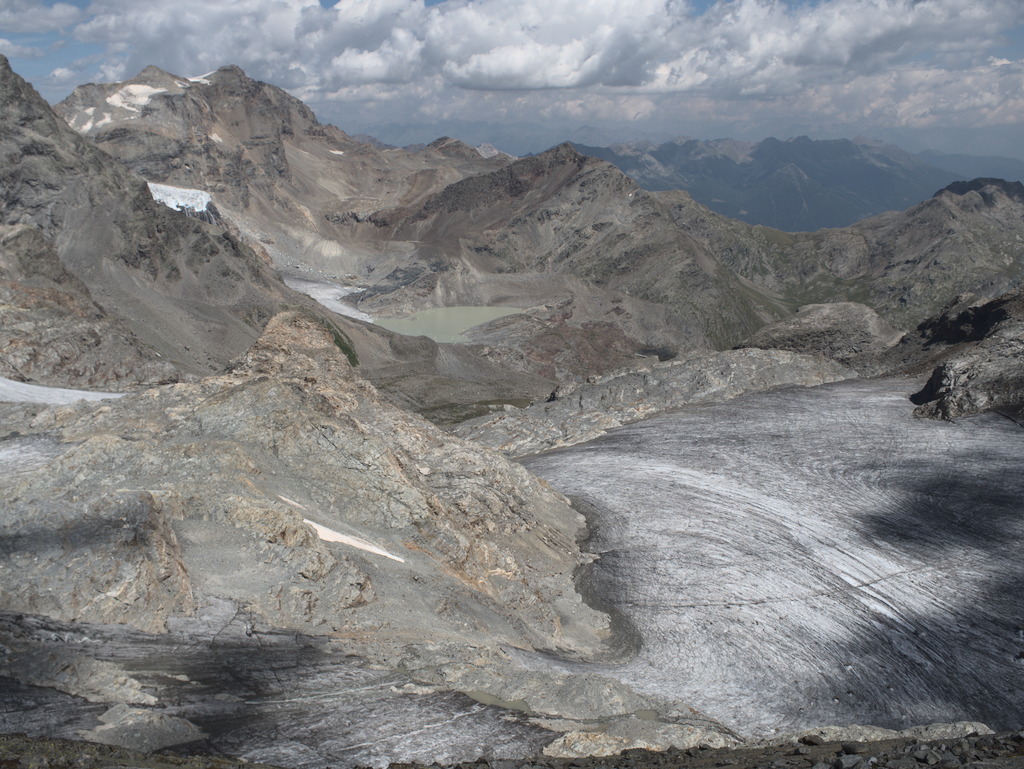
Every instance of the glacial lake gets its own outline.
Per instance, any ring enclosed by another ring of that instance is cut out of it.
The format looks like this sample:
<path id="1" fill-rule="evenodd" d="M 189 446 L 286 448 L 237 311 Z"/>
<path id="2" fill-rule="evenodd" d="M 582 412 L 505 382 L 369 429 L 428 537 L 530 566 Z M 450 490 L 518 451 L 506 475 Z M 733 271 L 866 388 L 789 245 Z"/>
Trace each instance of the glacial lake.
<path id="1" fill-rule="evenodd" d="M 455 306 L 429 309 L 418 312 L 410 316 L 399 318 L 374 318 L 377 325 L 394 332 L 412 336 L 426 336 L 437 342 L 455 343 L 468 341 L 464 334 L 469 328 L 509 315 L 521 313 L 521 309 L 510 307 Z"/>

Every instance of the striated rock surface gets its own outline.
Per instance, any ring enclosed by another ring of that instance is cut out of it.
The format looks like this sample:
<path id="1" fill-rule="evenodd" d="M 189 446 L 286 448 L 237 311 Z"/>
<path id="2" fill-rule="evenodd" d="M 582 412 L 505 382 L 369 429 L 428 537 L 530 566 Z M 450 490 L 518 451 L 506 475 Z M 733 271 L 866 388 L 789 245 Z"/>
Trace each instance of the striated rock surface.
<path id="1" fill-rule="evenodd" d="M 725 401 L 743 394 L 788 386 L 811 386 L 857 376 L 853 370 L 821 357 L 777 350 L 744 349 L 714 353 L 692 353 L 674 360 L 589 379 L 587 383 L 554 392 L 547 402 L 467 421 L 453 428 L 456 434 L 511 455 L 519 456 L 591 440 L 609 429 L 684 406 Z"/>
<path id="2" fill-rule="evenodd" d="M 1009 730 L 1024 724 L 1024 673 L 1018 615 L 1022 574 L 1018 543 L 1024 530 L 1021 426 L 990 413 L 959 424 L 914 418 L 906 398 L 920 380 L 858 380 L 746 395 L 724 403 L 682 409 L 613 430 L 593 442 L 531 456 L 524 464 L 587 510 L 592 535 L 586 546 L 601 555 L 591 569 L 591 587 L 630 619 L 643 642 L 636 656 L 604 672 L 642 693 L 669 693 L 742 734 L 766 739 L 828 725 L 868 724 L 896 731 L 934 722 L 974 721 Z"/>
<path id="3" fill-rule="evenodd" d="M 903 334 L 894 329 L 872 309 L 864 305 L 850 302 L 805 305 L 793 316 L 765 326 L 741 343 L 740 348 L 778 349 L 810 354 L 819 354 L 848 366 L 868 365 L 880 354 L 898 342 Z"/>

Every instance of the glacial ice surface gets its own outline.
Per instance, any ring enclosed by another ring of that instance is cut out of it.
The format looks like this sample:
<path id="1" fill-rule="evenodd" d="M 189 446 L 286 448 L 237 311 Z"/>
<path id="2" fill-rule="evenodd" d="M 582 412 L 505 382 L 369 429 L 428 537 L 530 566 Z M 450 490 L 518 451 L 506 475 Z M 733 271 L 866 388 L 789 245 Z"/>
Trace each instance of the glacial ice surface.
<path id="1" fill-rule="evenodd" d="M 367 322 L 373 322 L 373 318 L 368 314 L 358 309 L 353 305 L 346 302 L 343 297 L 353 293 L 357 293 L 360 289 L 336 284 L 291 277 L 287 277 L 283 280 L 289 287 L 312 298 L 326 308 L 338 314 Z"/>
<path id="2" fill-rule="evenodd" d="M 913 418 L 907 397 L 915 383 L 889 380 L 844 382 L 810 389 L 781 390 L 666 415 L 614 430 L 596 441 L 532 457 L 524 464 L 559 490 L 592 507 L 594 534 L 588 547 L 601 554 L 593 575 L 595 591 L 623 611 L 642 636 L 642 651 L 629 663 L 596 668 L 645 692 L 679 699 L 747 736 L 762 736 L 831 724 L 868 724 L 896 728 L 938 721 L 978 720 L 997 728 L 1020 728 L 1024 715 L 1024 429 L 994 414 L 951 423 Z M 575 671 L 583 666 L 532 660 L 528 664 L 556 664 Z"/>

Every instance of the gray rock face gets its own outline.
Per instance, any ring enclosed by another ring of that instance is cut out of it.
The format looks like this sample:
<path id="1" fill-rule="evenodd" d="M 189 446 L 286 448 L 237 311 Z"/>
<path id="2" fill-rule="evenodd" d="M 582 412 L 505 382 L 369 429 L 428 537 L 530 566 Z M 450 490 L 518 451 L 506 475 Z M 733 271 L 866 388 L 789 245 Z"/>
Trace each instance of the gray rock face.
<path id="1" fill-rule="evenodd" d="M 356 141 L 337 128 L 319 123 L 310 108 L 278 87 L 250 79 L 238 66 L 225 66 L 202 78 L 188 79 L 151 66 L 125 82 L 82 85 L 54 108 L 71 126 L 147 180 L 210 192 L 219 211 L 258 250 L 271 256 L 279 268 L 305 267 L 345 276 L 357 272 L 368 257 L 380 272 L 398 265 L 365 234 L 375 232 L 381 222 L 419 204 L 427 195 L 465 176 L 497 168 L 509 161 L 504 155 L 487 159 L 474 149 L 449 138 L 439 139 L 416 153 L 393 149 L 387 153 L 365 142 Z"/>
<path id="2" fill-rule="evenodd" d="M 789 386 L 811 386 L 855 376 L 854 371 L 821 357 L 776 350 L 745 349 L 715 353 L 693 353 L 671 361 L 623 371 L 602 377 L 592 377 L 587 383 L 557 391 L 548 402 L 464 422 L 453 429 L 456 434 L 513 456 L 520 456 L 592 440 L 612 428 L 685 406 L 724 401 L 746 393 Z"/>
<path id="3" fill-rule="evenodd" d="M 68 388 L 104 386 L 108 388 L 177 380 L 182 376 L 176 367 L 158 358 L 152 349 L 147 349 L 125 323 L 111 317 L 93 301 L 88 289 L 64 267 L 51 243 L 44 240 L 40 230 L 28 225 L 0 227 L 0 300 L 3 322 L 0 326 L 0 376 L 18 381 L 39 381 Z"/>
<path id="4" fill-rule="evenodd" d="M 940 312 L 951 296 L 974 291 L 983 299 L 992 299 L 1020 284 L 1024 273 L 1024 201 L 1014 185 L 1000 180 L 978 180 L 974 183 L 959 183 L 939 191 L 933 197 L 905 211 L 882 214 L 844 228 L 807 233 L 787 233 L 732 221 L 704 209 L 683 193 L 658 193 L 671 203 L 678 225 L 716 254 L 732 270 L 755 285 L 799 304 L 856 300 L 871 307 L 896 328 L 909 329 Z"/>
<path id="5" fill-rule="evenodd" d="M 143 752 L 150 752 L 169 746 L 198 741 L 207 735 L 186 719 L 136 708 L 131 708 L 122 703 L 111 708 L 100 716 L 101 725 L 93 729 L 80 732 L 80 736 L 91 742 L 125 747 Z"/>
<path id="6" fill-rule="evenodd" d="M 787 350 L 810 354 L 819 354 L 848 366 L 870 365 L 877 356 L 899 341 L 902 335 L 887 323 L 871 308 L 853 302 L 835 302 L 837 303 L 805 305 L 795 315 L 764 327 L 742 342 L 740 347 Z"/>
<path id="7" fill-rule="evenodd" d="M 1017 418 L 1024 413 L 1024 291 L 1018 289 L 993 301 L 955 310 L 920 328 L 918 333 L 924 349 L 933 348 L 942 361 L 933 371 L 925 387 L 911 399 L 919 405 L 915 414 L 950 419 L 991 411 L 998 411 Z"/>
<path id="8" fill-rule="evenodd" d="M 210 372 L 248 349 L 269 317 L 294 296 L 255 254 L 231 236 L 154 202 L 144 182 L 69 128 L 28 84 L 12 72 L 6 59 L 0 58 L 0 214 L 0 226 L 27 225 L 38 228 L 44 240 L 52 243 L 65 269 L 86 287 L 94 302 L 130 328 L 137 341 L 123 341 L 137 351 L 129 358 L 169 362 L 186 371 Z M 131 380 L 127 371 L 112 373 L 108 381 Z M 79 379 L 97 379 L 103 372 L 84 373 Z M 83 341 L 68 346 L 81 350 Z M 144 371 L 130 361 L 126 367 Z M 52 367 L 44 360 L 39 371 Z M 51 268 L 50 279 L 61 279 Z"/>
<path id="9" fill-rule="evenodd" d="M 369 384 L 355 375 L 327 329 L 311 316 L 287 315 L 274 319 L 257 345 L 227 375 L 142 392 L 112 401 L 49 408 L 24 424 L 8 424 L 27 436 L 43 432 L 65 443 L 61 455 L 23 470 L 0 493 L 4 534 L 10 553 L 0 566 L 5 608 L 65 619 L 128 623 L 155 633 L 171 616 L 188 614 L 209 597 L 232 599 L 274 627 L 375 636 L 386 647 L 415 628 L 430 627 L 432 639 L 464 644 L 472 639 L 589 654 L 599 653 L 608 634 L 608 618 L 586 606 L 573 587 L 573 570 L 587 560 L 574 541 L 583 519 L 520 467 L 444 434 L 422 420 L 388 405 Z"/>

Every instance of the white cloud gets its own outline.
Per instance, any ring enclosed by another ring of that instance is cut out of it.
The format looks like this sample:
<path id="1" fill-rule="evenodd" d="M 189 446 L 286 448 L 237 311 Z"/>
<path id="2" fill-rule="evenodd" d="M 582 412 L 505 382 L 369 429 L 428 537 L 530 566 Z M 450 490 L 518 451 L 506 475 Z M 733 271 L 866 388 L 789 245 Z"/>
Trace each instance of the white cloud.
<path id="1" fill-rule="evenodd" d="M 74 24 L 78 22 L 82 16 L 82 10 L 68 3 L 58 2 L 52 5 L 45 5 L 34 0 L 5 0 L 0 6 L 0 28 L 3 32 L 20 34 L 31 33 L 44 33 L 57 31 Z"/>
<path id="2" fill-rule="evenodd" d="M 33 46 L 25 46 L 16 44 L 6 39 L 0 38 L 0 54 L 10 57 L 35 58 L 39 58 L 45 55 L 45 52 L 40 48 Z"/>
<path id="3" fill-rule="evenodd" d="M 74 32 L 78 40 L 102 45 L 106 54 L 80 73 L 80 80 L 125 78 L 152 63 L 182 75 L 193 75 L 233 62 L 251 75 L 288 88 L 346 127 L 343 112 L 358 109 L 362 121 L 437 117 L 644 121 L 687 121 L 795 119 L 811 110 L 834 121 L 902 126 L 1009 120 L 1021 99 L 1020 54 L 1000 49 L 1001 33 L 1024 25 L 1024 2 L 1009 0 L 719 0 L 702 14 L 687 0 L 451 0 L 428 8 L 421 0 L 343 0 L 326 9 L 316 0 L 146 0 L 95 0 Z M 39 3 L 8 0 L 7 9 L 24 23 L 30 6 L 40 11 Z M 49 9 L 50 23 L 78 9 L 60 3 Z"/>

